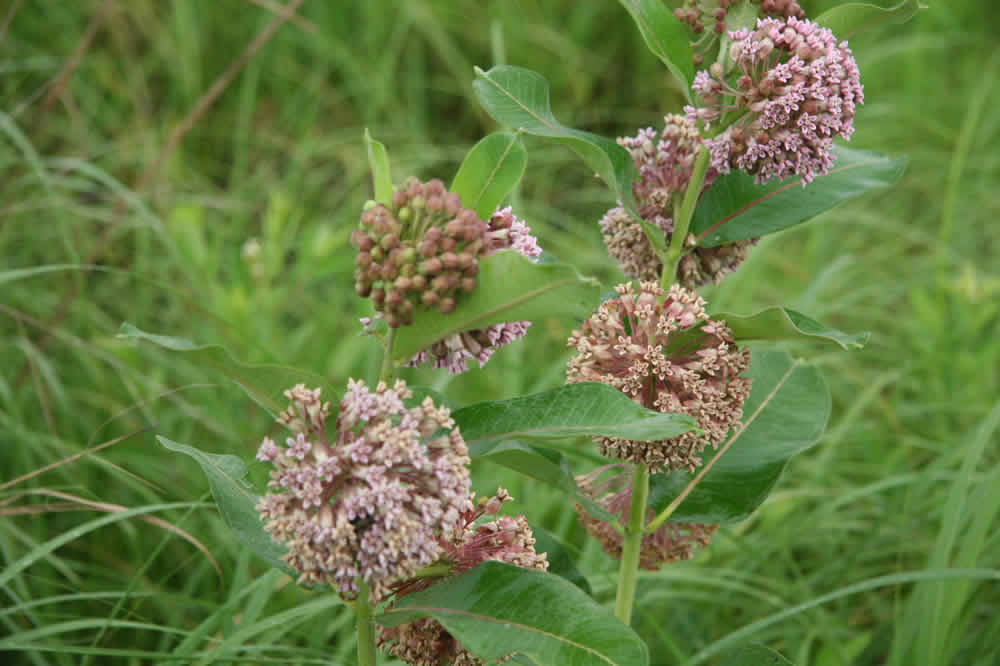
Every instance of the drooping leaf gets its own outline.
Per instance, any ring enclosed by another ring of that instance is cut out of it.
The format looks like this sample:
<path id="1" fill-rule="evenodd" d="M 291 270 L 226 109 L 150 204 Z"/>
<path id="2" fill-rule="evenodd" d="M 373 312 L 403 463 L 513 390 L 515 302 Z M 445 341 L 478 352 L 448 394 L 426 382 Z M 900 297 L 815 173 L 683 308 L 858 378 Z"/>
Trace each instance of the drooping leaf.
<path id="1" fill-rule="evenodd" d="M 510 439 L 531 439 L 548 440 L 582 436 L 592 437 L 596 436 L 617 437 L 640 441 L 650 441 L 675 437 L 697 428 L 696 421 L 687 415 L 661 413 L 641 406 L 613 387 L 596 382 L 567 385 L 548 391 L 506 400 L 480 402 L 457 410 L 451 415 L 460 427 L 472 455 L 482 455 L 498 442 Z"/>
<path id="2" fill-rule="evenodd" d="M 828 174 L 816 178 L 804 188 L 799 177 L 755 185 L 753 176 L 737 170 L 719 177 L 701 197 L 695 209 L 690 229 L 702 247 L 713 247 L 726 243 L 758 237 L 785 229 L 807 221 L 841 202 L 873 190 L 891 185 L 899 179 L 905 167 L 905 160 L 888 158 L 874 153 L 835 146 L 836 162 Z"/>
<path id="3" fill-rule="evenodd" d="M 826 326 L 794 310 L 780 307 L 771 307 L 751 315 L 738 315 L 727 313 L 712 313 L 712 319 L 724 320 L 731 329 L 736 342 L 792 340 L 807 340 L 811 338 L 834 343 L 847 350 L 863 348 L 871 336 L 870 332 L 850 334 Z"/>
<path id="4" fill-rule="evenodd" d="M 884 8 L 873 4 L 852 2 L 839 5 L 828 10 L 819 16 L 815 21 L 819 24 L 830 29 L 839 40 L 846 40 L 859 33 L 882 25 L 903 23 L 911 19 L 919 9 L 927 9 L 917 0 L 903 0 L 892 6 Z"/>
<path id="5" fill-rule="evenodd" d="M 608 522 L 616 522 L 617 518 L 579 490 L 572 471 L 564 457 L 558 452 L 543 448 L 527 446 L 515 441 L 503 442 L 475 457 L 501 465 L 530 478 L 562 491 L 573 501 L 583 506 L 585 510 L 596 518 Z"/>
<path id="6" fill-rule="evenodd" d="M 830 395 L 820 373 L 813 367 L 794 359 L 787 352 L 754 349 L 746 376 L 752 379 L 751 393 L 743 405 L 742 429 L 730 435 L 735 441 L 671 516 L 670 521 L 725 524 L 743 520 L 764 500 L 778 479 L 787 460 L 792 456 L 814 445 L 824 431 L 831 407 Z M 657 473 L 650 476 L 650 506 L 659 513 L 678 496 L 694 475 L 682 471 L 668 474 Z M 711 460 L 714 453 L 710 448 L 702 453 L 703 464 Z"/>
<path id="7" fill-rule="evenodd" d="M 156 440 L 167 449 L 188 455 L 197 462 L 208 479 L 214 499 L 225 522 L 233 531 L 241 543 L 272 566 L 281 570 L 293 577 L 298 575 L 281 558 L 288 550 L 281 544 L 274 541 L 264 527 L 256 508 L 259 497 L 253 491 L 246 479 L 248 469 L 242 460 L 235 456 L 206 453 L 194 447 L 178 443 L 158 435 Z"/>
<path id="8" fill-rule="evenodd" d="M 397 329 L 393 355 L 396 361 L 406 361 L 436 341 L 462 331 L 481 328 L 497 323 L 538 319 L 550 316 L 567 315 L 584 316 L 590 311 L 600 292 L 597 280 L 582 277 L 573 266 L 563 263 L 535 264 L 515 250 L 505 250 L 491 255 L 480 261 L 477 279 L 480 286 L 470 293 L 461 295 L 455 310 L 448 314 L 443 314 L 436 310 L 418 308 L 414 315 L 414 324 Z"/>
<path id="9" fill-rule="evenodd" d="M 495 133 L 487 136 L 478 142 L 465 157 L 449 190 L 460 197 L 463 205 L 474 210 L 481 219 L 488 219 L 507 195 L 514 189 L 524 172 L 527 160 L 527 156 L 519 137 L 512 133 Z"/>
<path id="10" fill-rule="evenodd" d="M 631 186 L 634 172 L 632 161 L 627 151 L 611 139 L 564 126 L 555 117 L 551 109 L 549 84 L 542 75 L 524 68 L 502 65 L 486 71 L 476 68 L 477 79 L 472 83 L 478 99 L 493 118 L 503 124 L 530 134 L 550 138 L 571 148 L 612 188 L 617 198 L 630 208 L 635 209 Z"/>
<path id="11" fill-rule="evenodd" d="M 372 137 L 370 133 L 366 128 L 364 136 L 369 164 L 372 173 L 375 201 L 384 205 L 390 205 L 393 189 L 389 159 L 387 151 L 383 144 Z"/>
<path id="12" fill-rule="evenodd" d="M 165 349 L 184 353 L 189 360 L 209 367 L 220 372 L 240 386 L 251 399 L 275 417 L 286 405 L 281 393 L 297 384 L 303 383 L 310 387 L 325 386 L 330 382 L 324 377 L 289 367 L 273 365 L 246 365 L 236 361 L 224 347 L 213 345 L 199 345 L 187 339 L 154 334 L 143 331 L 126 321 L 120 328 L 117 338 L 149 342 Z"/>
<path id="13" fill-rule="evenodd" d="M 535 542 L 534 546 L 536 553 L 545 553 L 549 564 L 547 572 L 560 576 L 572 583 L 589 595 L 592 594 L 591 586 L 586 578 L 578 569 L 568 551 L 557 538 L 548 531 L 536 525 L 531 525 Z"/>
<path id="14" fill-rule="evenodd" d="M 686 97 L 690 100 L 690 87 L 694 77 L 693 55 L 687 30 L 672 14 L 661 0 L 619 0 L 632 17 L 650 51 L 659 58 L 678 79 Z"/>
<path id="15" fill-rule="evenodd" d="M 537 664 L 572 664 L 576 666 L 643 666 L 650 663 L 647 648 L 638 635 L 573 584 L 558 576 L 499 562 L 485 562 L 468 571 L 443 581 L 427 589 L 404 597 L 395 606 L 376 617 L 380 624 L 394 626 L 428 616 L 438 620 L 469 651 L 483 659 L 498 659 L 514 652 L 524 655 Z"/>

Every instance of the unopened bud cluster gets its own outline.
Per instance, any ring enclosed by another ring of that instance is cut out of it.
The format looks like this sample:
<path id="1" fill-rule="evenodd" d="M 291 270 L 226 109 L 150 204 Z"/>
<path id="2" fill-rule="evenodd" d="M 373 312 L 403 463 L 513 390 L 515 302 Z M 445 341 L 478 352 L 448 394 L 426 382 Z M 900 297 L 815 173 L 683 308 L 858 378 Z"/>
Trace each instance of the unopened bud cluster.
<path id="1" fill-rule="evenodd" d="M 832 138 L 837 135 L 849 140 L 857 105 L 863 104 L 863 90 L 857 65 L 846 42 L 838 42 L 830 30 L 794 16 L 783 20 L 760 18 L 755 29 L 732 32 L 729 57 L 736 67 L 735 80 L 731 83 L 723 66 L 719 62 L 697 74 L 692 87 L 701 99 L 699 107 L 685 107 L 688 117 L 709 126 L 725 118 L 727 125 L 723 132 L 705 142 L 710 151 L 712 166 L 722 173 L 738 168 L 755 175 L 757 183 L 799 175 L 805 185 L 817 175 L 826 173 L 833 164 Z"/>
<path id="2" fill-rule="evenodd" d="M 268 490 L 257 506 L 266 530 L 288 549 L 283 560 L 299 574 L 299 582 L 308 585 L 331 584 L 345 601 L 357 598 L 359 577 L 369 586 L 374 600 L 384 599 L 392 585 L 435 561 L 442 554 L 441 539 L 449 539 L 464 529 L 463 516 L 471 509 L 467 448 L 446 407 L 436 407 L 429 397 L 413 408 L 404 405 L 413 395 L 402 380 L 390 388 L 382 382 L 371 392 L 362 381 L 351 380 L 332 424 L 330 403 L 321 401 L 320 390 L 299 385 L 285 392 L 292 405 L 277 420 L 292 431 L 284 447 L 265 437 L 256 458 L 274 465 Z"/>
<path id="3" fill-rule="evenodd" d="M 639 566 L 647 570 L 657 570 L 661 564 L 690 559 L 693 555 L 695 548 L 707 546 L 711 537 L 718 530 L 718 525 L 680 522 L 666 522 L 654 532 L 643 536 L 640 547 Z M 588 474 L 576 477 L 577 483 L 582 492 L 593 499 L 605 510 L 623 520 L 627 520 L 632 496 L 631 476 L 622 465 L 610 465 L 595 470 Z M 617 559 L 621 560 L 623 545 L 623 536 L 609 523 L 594 517 L 578 504 L 576 508 L 579 521 L 588 533 L 600 542 L 605 552 Z M 646 521 L 651 520 L 656 516 L 652 508 L 647 508 Z M 604 475 L 610 470 L 614 474 L 609 478 Z"/>
<path id="4" fill-rule="evenodd" d="M 459 294 L 475 290 L 479 257 L 486 249 L 488 225 L 472 210 L 463 207 L 458 195 L 446 191 L 442 182 L 436 179 L 423 183 L 412 178 L 394 191 L 390 205 L 369 203 L 362 215 L 359 228 L 352 233 L 352 242 L 359 251 L 356 257 L 356 292 L 363 297 L 370 297 L 391 328 L 412 323 L 414 309 L 420 305 L 447 313 L 455 309 Z"/>
<path id="5" fill-rule="evenodd" d="M 523 516 L 497 516 L 502 504 L 512 499 L 505 489 L 499 488 L 494 498 L 479 498 L 478 506 L 462 513 L 459 528 L 451 538 L 441 537 L 440 544 L 443 554 L 436 564 L 444 566 L 447 571 L 437 576 L 414 577 L 393 586 L 394 598 L 397 599 L 432 586 L 451 576 L 464 572 L 484 561 L 498 561 L 529 569 L 546 570 L 548 566 L 546 554 L 534 552 L 535 541 L 530 527 Z M 377 641 L 379 648 L 407 663 L 422 666 L 436 666 L 440 664 L 458 664 L 468 666 L 482 666 L 486 663 L 470 653 L 437 621 L 430 618 L 425 618 L 394 627 L 379 627 Z M 494 520 L 476 523 L 485 514 L 493 514 Z"/>
<path id="6" fill-rule="evenodd" d="M 702 140 L 693 122 L 681 115 L 669 115 L 664 118 L 664 129 L 658 133 L 652 128 L 640 130 L 637 136 L 617 139 L 631 156 L 638 176 L 633 183 L 633 194 L 641 217 L 664 232 L 666 246 L 670 245 L 674 229 L 673 208 L 683 198 L 692 174 L 694 159 Z M 647 281 L 659 281 L 662 265 L 640 224 L 622 206 L 610 210 L 599 222 L 609 252 L 627 277 Z M 749 247 L 756 239 L 735 242 L 712 248 L 697 247 L 694 236 L 690 235 L 685 239 L 686 251 L 678 266 L 677 282 L 686 287 L 693 288 L 709 283 L 718 283 L 726 275 L 736 270 L 746 257 Z M 708 169 L 702 191 L 708 189 L 718 175 L 716 169 Z"/>
<path id="7" fill-rule="evenodd" d="M 649 442 L 603 437 L 595 438 L 603 455 L 650 466 L 651 471 L 684 469 L 692 471 L 701 463 L 700 453 L 707 446 L 717 447 L 742 416 L 742 405 L 749 392 L 750 380 L 738 375 L 749 366 L 749 352 L 736 348 L 730 329 L 722 322 L 709 319 L 704 309 L 704 301 L 694 293 L 675 284 L 667 292 L 653 282 L 643 282 L 637 291 L 628 283 L 615 287 L 620 297 L 608 300 L 569 337 L 569 345 L 578 352 L 567 364 L 567 383 L 595 381 L 613 386 L 644 407 L 661 412 L 686 414 L 694 418 L 702 433 L 689 432 L 673 438 Z"/>
<path id="8" fill-rule="evenodd" d="M 689 27 L 696 37 L 692 43 L 694 54 L 693 61 L 696 66 L 702 65 L 711 47 L 716 44 L 718 36 L 723 35 L 733 28 L 729 22 L 731 9 L 740 4 L 738 0 L 684 0 L 681 6 L 675 9 L 673 13 L 676 19 Z M 795 0 L 750 0 L 751 4 L 758 5 L 758 16 L 781 18 L 795 17 L 800 19 L 805 18 L 805 13 Z"/>
<path id="9" fill-rule="evenodd" d="M 491 325 L 481 329 L 475 329 L 454 334 L 434 343 L 414 356 L 407 365 L 416 366 L 431 362 L 436 368 L 444 368 L 455 375 L 467 369 L 469 360 L 476 361 L 481 368 L 497 349 L 524 336 L 531 325 L 531 321 L 516 321 Z M 501 250 L 513 249 L 535 262 L 542 252 L 526 224 L 513 215 L 510 207 L 497 210 L 487 221 L 487 229 L 483 237 L 485 244 L 483 257 Z"/>

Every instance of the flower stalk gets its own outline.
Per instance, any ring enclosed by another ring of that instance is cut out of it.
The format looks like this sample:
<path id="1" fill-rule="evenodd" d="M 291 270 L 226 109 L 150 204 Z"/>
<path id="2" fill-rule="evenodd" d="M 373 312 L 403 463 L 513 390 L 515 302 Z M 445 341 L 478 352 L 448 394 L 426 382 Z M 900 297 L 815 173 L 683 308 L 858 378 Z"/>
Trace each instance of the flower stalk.
<path id="1" fill-rule="evenodd" d="M 390 328 L 384 344 L 384 353 L 379 380 L 386 383 L 387 385 L 391 385 L 394 375 L 395 367 L 392 356 L 392 352 L 396 334 L 396 328 Z"/>
<path id="2" fill-rule="evenodd" d="M 640 464 L 635 467 L 633 478 L 632 494 L 628 520 L 625 527 L 619 578 L 616 600 L 615 614 L 626 626 L 630 623 L 637 581 L 642 540 L 644 535 L 644 522 L 649 486 L 649 471 L 646 465 Z"/>
<path id="3" fill-rule="evenodd" d="M 684 246 L 695 206 L 704 183 L 709 165 L 709 151 L 703 147 L 699 147 L 696 157 L 692 174 L 679 209 L 675 211 L 674 222 L 674 229 L 661 276 L 661 287 L 667 288 L 675 281 L 678 265 L 684 251 Z"/>
<path id="4" fill-rule="evenodd" d="M 358 598 L 352 603 L 356 616 L 357 645 L 358 649 L 358 666 L 376 666 L 376 651 L 374 613 L 373 606 L 369 598 L 369 589 L 363 580 L 358 578 Z"/>

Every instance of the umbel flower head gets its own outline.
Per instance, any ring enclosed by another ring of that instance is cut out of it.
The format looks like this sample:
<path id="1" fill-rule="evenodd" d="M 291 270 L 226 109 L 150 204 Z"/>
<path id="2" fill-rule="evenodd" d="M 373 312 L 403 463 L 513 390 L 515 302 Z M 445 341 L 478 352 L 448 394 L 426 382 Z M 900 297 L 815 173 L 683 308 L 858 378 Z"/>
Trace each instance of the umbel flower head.
<path id="1" fill-rule="evenodd" d="M 530 320 L 502 323 L 454 334 L 435 343 L 415 356 L 407 365 L 414 366 L 426 363 L 433 363 L 434 367 L 447 369 L 455 375 L 467 370 L 467 361 L 474 360 L 482 367 L 496 350 L 524 336 L 531 324 Z M 535 262 L 540 255 L 541 250 L 529 227 L 513 215 L 509 206 L 495 212 L 488 220 L 483 257 L 504 249 L 513 249 Z"/>
<path id="2" fill-rule="evenodd" d="M 726 81 L 722 65 L 718 63 L 697 74 L 692 87 L 701 99 L 701 107 L 686 107 L 687 117 L 704 122 L 706 127 L 723 117 L 742 114 L 719 135 L 706 141 L 711 153 L 711 164 L 722 174 L 735 167 L 756 175 L 757 183 L 799 175 L 805 185 L 817 175 L 826 173 L 833 164 L 832 139 L 835 135 L 850 139 L 857 105 L 863 104 L 863 89 L 858 68 L 846 41 L 838 43 L 831 30 L 793 16 L 784 20 L 759 19 L 755 31 L 742 30 L 730 33 L 733 42 L 728 55 L 738 68 L 735 86 Z"/>
<path id="3" fill-rule="evenodd" d="M 267 493 L 257 505 L 264 525 L 275 539 L 289 547 L 284 559 L 299 575 L 300 584 L 331 584 L 346 601 L 357 597 L 357 578 L 364 580 L 376 601 L 384 597 L 392 584 L 409 577 L 441 556 L 441 540 L 463 530 L 462 516 L 473 508 L 470 497 L 467 448 L 446 407 L 436 407 L 428 396 L 419 406 L 408 408 L 403 403 L 413 395 L 402 380 L 390 388 L 382 382 L 371 392 L 362 381 L 349 380 L 347 391 L 331 424 L 329 402 L 321 402 L 320 391 L 299 385 L 284 393 L 292 403 L 277 419 L 292 431 L 284 447 L 265 437 L 256 458 L 274 465 Z"/>
<path id="4" fill-rule="evenodd" d="M 718 525 L 697 523 L 667 522 L 654 532 L 643 537 L 640 547 L 639 567 L 649 570 L 657 570 L 661 564 L 690 559 L 693 555 L 695 547 L 706 547 L 711 537 L 718 529 Z M 631 476 L 622 464 L 600 467 L 589 474 L 576 477 L 578 487 L 607 511 L 623 520 L 627 520 L 632 494 Z M 623 536 L 614 530 L 610 523 L 594 518 L 578 504 L 576 508 L 579 521 L 589 534 L 599 541 L 606 553 L 617 559 L 622 559 Z M 653 509 L 648 507 L 646 520 L 652 520 L 655 516 Z"/>
<path id="5" fill-rule="evenodd" d="M 663 231 L 668 246 L 674 230 L 673 208 L 683 197 L 691 177 L 695 155 L 702 140 L 693 122 L 681 115 L 667 115 L 664 119 L 664 128 L 659 134 L 652 128 L 642 129 L 636 137 L 619 138 L 617 142 L 630 152 L 638 177 L 633 183 L 633 193 L 640 217 Z M 659 281 L 662 266 L 641 226 L 622 206 L 610 210 L 599 222 L 609 252 L 627 277 L 647 281 Z M 735 242 L 711 248 L 693 247 L 681 260 L 678 267 L 677 282 L 691 289 L 711 282 L 719 283 L 726 274 L 733 272 L 745 260 L 750 245 L 757 242 L 753 239 Z M 712 184 L 718 173 L 713 168 L 708 170 L 702 192 Z M 689 234 L 687 242 L 693 246 L 694 236 Z"/>
<path id="6" fill-rule="evenodd" d="M 724 322 L 709 320 L 704 309 L 704 301 L 694 293 L 675 284 L 668 292 L 651 282 L 643 282 L 637 291 L 628 283 L 615 287 L 619 297 L 605 301 L 593 315 L 571 334 L 568 344 L 578 352 L 567 364 L 567 383 L 594 381 L 611 385 L 645 407 L 659 412 L 687 414 L 695 419 L 702 433 L 689 432 L 673 438 L 649 442 L 603 437 L 595 438 L 603 455 L 650 466 L 651 471 L 684 469 L 692 471 L 701 463 L 700 452 L 707 446 L 717 447 L 742 416 L 742 405 L 749 392 L 750 380 L 739 376 L 749 365 L 749 352 L 736 349 L 731 332 Z"/>
<path id="7" fill-rule="evenodd" d="M 529 525 L 523 516 L 497 516 L 502 504 L 512 499 L 505 489 L 500 487 L 493 498 L 479 498 L 478 507 L 462 513 L 461 528 L 450 537 L 441 537 L 442 555 L 438 562 L 447 573 L 434 577 L 416 577 L 393 585 L 395 600 L 431 586 L 449 577 L 461 573 L 484 561 L 498 561 L 529 569 L 546 570 L 548 566 L 546 554 L 534 552 L 535 541 Z M 378 627 L 378 647 L 410 664 L 421 666 L 436 666 L 443 664 L 482 666 L 485 662 L 471 654 L 438 622 L 429 617 L 394 627 Z M 475 523 L 485 514 L 491 514 L 495 518 L 487 522 Z"/>
<path id="8" fill-rule="evenodd" d="M 673 13 L 676 19 L 690 28 L 695 38 L 692 42 L 693 61 L 696 66 L 701 66 L 706 57 L 714 54 L 712 47 L 718 45 L 719 37 L 729 31 L 729 10 L 740 0 L 683 0 L 682 4 Z M 804 12 L 795 0 L 749 0 L 759 6 L 758 15 L 762 17 L 795 17 L 801 19 L 805 18 Z"/>

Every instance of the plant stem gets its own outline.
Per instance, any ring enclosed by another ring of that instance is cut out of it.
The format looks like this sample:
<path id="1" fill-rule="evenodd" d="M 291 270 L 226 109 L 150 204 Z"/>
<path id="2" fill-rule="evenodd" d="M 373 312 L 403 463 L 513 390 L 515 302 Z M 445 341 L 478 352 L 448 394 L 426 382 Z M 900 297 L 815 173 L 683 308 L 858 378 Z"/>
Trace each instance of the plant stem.
<path id="1" fill-rule="evenodd" d="M 353 605 L 356 615 L 356 621 L 358 656 L 358 666 L 376 666 L 375 629 L 373 607 L 369 599 L 369 589 L 366 583 L 358 579 L 359 591 L 358 596 Z"/>
<path id="2" fill-rule="evenodd" d="M 358 598 L 352 603 L 356 616 L 356 625 L 358 656 L 358 666 L 376 666 L 376 652 L 374 610 L 370 597 L 368 585 L 360 577 L 357 582 L 359 587 Z M 391 385 L 395 371 L 395 365 L 392 355 L 396 332 L 396 328 L 390 328 L 384 343 L 384 354 L 379 377 L 379 381 Z"/>
<path id="3" fill-rule="evenodd" d="M 675 208 L 671 241 L 661 277 L 661 286 L 666 289 L 675 281 L 678 265 L 684 250 L 684 246 L 693 212 L 704 183 L 709 163 L 709 151 L 702 146 L 698 150 L 690 180 L 679 209 Z"/>
<path id="4" fill-rule="evenodd" d="M 615 615 L 625 624 L 630 624 L 638 573 L 641 545 L 644 534 L 644 522 L 649 485 L 649 473 L 646 465 L 640 464 L 635 467 L 632 484 L 632 493 L 629 516 L 625 529 L 616 602 Z"/>
<path id="5" fill-rule="evenodd" d="M 379 380 L 391 386 L 394 375 L 395 366 L 392 357 L 392 350 L 396 333 L 396 328 L 390 328 L 389 332 L 385 340 L 383 361 L 380 373 Z"/>

